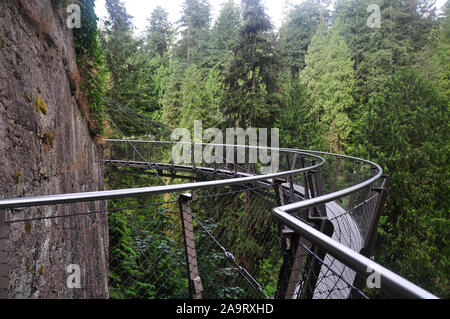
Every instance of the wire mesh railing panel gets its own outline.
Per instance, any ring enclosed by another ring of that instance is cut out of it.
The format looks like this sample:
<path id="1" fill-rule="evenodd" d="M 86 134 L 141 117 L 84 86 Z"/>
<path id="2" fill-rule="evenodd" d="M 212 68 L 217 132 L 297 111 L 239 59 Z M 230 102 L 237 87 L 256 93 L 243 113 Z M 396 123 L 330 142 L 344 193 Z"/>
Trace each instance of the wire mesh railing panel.
<path id="1" fill-rule="evenodd" d="M 270 213 L 271 209 L 276 203 L 273 187 L 265 185 L 249 185 L 245 187 L 229 188 L 224 187 L 213 190 L 198 192 L 192 204 L 192 211 L 198 225 L 201 225 L 195 229 L 198 233 L 197 242 L 199 260 L 207 261 L 200 267 L 200 273 L 204 287 L 204 298 L 242 298 L 246 299 L 263 298 L 272 298 L 275 294 L 281 257 L 279 230 Z M 214 258 L 209 258 L 209 254 L 213 254 Z M 216 267 L 211 266 L 216 262 Z"/>
<path id="2" fill-rule="evenodd" d="M 240 239 L 245 238 L 247 242 L 252 242 L 251 232 L 234 229 L 236 224 L 242 229 L 255 227 L 248 221 L 242 220 L 243 216 L 250 220 L 258 212 L 251 212 L 256 207 L 262 211 L 269 211 L 278 205 L 298 202 L 308 198 L 318 197 L 328 192 L 357 184 L 367 178 L 373 172 L 370 166 L 361 162 L 333 156 L 329 156 L 330 160 L 318 169 L 287 176 L 280 183 L 281 189 L 274 191 L 274 183 L 265 184 L 266 191 L 247 186 L 247 190 L 223 192 L 221 196 L 212 193 L 219 192 L 217 188 L 201 192 L 206 200 L 199 205 L 196 199 L 195 209 L 200 215 L 196 217 L 199 232 L 210 237 L 218 238 L 217 243 L 200 240 L 202 236 L 198 237 L 197 251 L 201 257 L 204 253 L 203 248 L 208 245 L 216 250 L 207 261 L 215 260 L 220 270 L 216 274 L 223 290 L 220 292 L 207 282 L 203 284 L 205 291 L 204 296 L 229 296 L 235 298 L 240 297 L 253 298 L 252 290 L 245 289 L 243 284 L 235 284 L 243 279 L 252 287 L 256 287 L 264 292 L 258 296 L 275 296 L 280 291 L 280 270 L 272 271 L 271 282 L 261 284 L 250 274 L 250 280 L 244 275 L 236 276 L 239 272 L 237 267 L 231 267 L 226 262 L 228 253 L 245 264 L 254 266 L 268 261 L 260 260 L 249 260 L 250 256 L 242 255 L 241 246 L 246 246 L 224 235 L 226 231 L 220 231 L 225 227 L 229 233 Z M 358 252 L 364 247 L 367 232 L 372 222 L 377 195 L 367 187 L 354 192 L 350 195 L 295 213 L 300 219 L 314 221 L 328 219 L 333 228 L 332 238 Z M 318 294 L 309 294 L 310 297 L 319 298 L 329 297 L 333 298 L 349 296 L 351 288 L 342 288 L 344 281 L 353 282 L 357 274 L 325 253 L 320 259 L 323 264 L 333 266 L 334 273 L 318 265 L 319 261 L 314 262 L 315 266 L 313 273 L 317 277 L 313 281 L 317 283 Z M 280 170 L 286 171 L 315 165 L 318 160 L 295 152 L 281 152 L 280 161 Z M 253 175 L 259 171 L 258 165 L 228 163 L 209 165 L 203 162 L 202 167 L 210 167 L 236 173 Z M 283 251 L 280 247 L 280 234 L 283 242 L 283 230 L 278 225 L 273 227 L 272 242 L 279 257 L 271 263 L 279 270 L 283 261 Z M 172 145 L 154 143 L 150 146 L 138 141 L 132 141 L 135 153 L 143 145 L 147 147 L 147 154 L 159 154 L 154 158 L 148 157 L 148 162 L 159 162 L 162 147 L 166 149 Z M 324 286 L 335 286 L 336 291 L 328 296 L 320 291 Z M 270 202 L 264 207 L 259 207 L 252 202 L 255 197 L 259 197 L 258 204 Z M 129 161 L 130 153 L 122 150 L 121 154 L 126 156 L 125 160 Z M 120 147 L 125 148 L 130 146 L 129 142 L 123 141 Z M 220 242 L 230 243 L 229 252 Z M 149 151 L 157 146 L 159 144 L 159 152 Z M 258 250 L 255 245 L 250 251 L 257 254 Z M 202 272 L 206 272 L 205 266 L 199 263 Z M 289 276 L 299 276 L 299 269 L 294 274 Z M 225 259 L 220 250 L 226 250 Z M 255 272 L 255 268 L 248 271 L 244 268 L 247 273 Z M 193 158 L 191 166 L 196 167 Z M 290 294 L 294 295 L 291 284 Z M 223 220 L 228 220 L 228 224 L 224 224 Z"/>
<path id="3" fill-rule="evenodd" d="M 157 202 L 158 198 L 146 198 L 109 201 L 109 206 L 107 210 L 104 202 L 90 203 L 87 208 L 85 204 L 69 204 L 28 209 L 10 212 L 6 223 L 13 235 L 9 239 L 10 264 L 15 266 L 10 271 L 10 289 L 12 298 L 87 298 L 148 299 L 188 298 L 189 294 L 186 271 L 186 261 L 178 208 L 178 201 Z M 37 234 L 46 238 L 35 238 L 32 234 Z"/>
<path id="4" fill-rule="evenodd" d="M 110 258 L 109 262 L 110 274 L 110 293 L 112 298 L 127 299 L 160 299 L 189 298 L 189 292 L 187 278 L 186 258 L 177 205 L 177 201 L 149 204 L 143 207 L 128 207 L 116 209 L 109 214 L 110 244 Z"/>
<path id="5" fill-rule="evenodd" d="M 359 274 L 329 255 L 322 256 L 324 252 L 310 244 L 308 245 L 299 240 L 298 245 L 301 246 L 306 261 L 303 273 L 294 297 L 301 299 L 346 299 L 351 297 L 368 298 L 365 293 L 354 285 L 355 279 Z"/>
<path id="6" fill-rule="evenodd" d="M 285 279 L 290 281 L 283 284 L 286 293 L 282 296 L 289 298 L 340 299 L 358 296 L 366 297 L 359 289 L 362 283 L 362 276 L 346 265 L 325 252 L 313 246 L 307 247 L 304 240 L 299 239 L 298 235 L 291 234 L 289 240 L 298 242 L 290 252 L 290 262 L 291 268 L 286 270 L 288 274 Z M 373 238 L 373 224 L 376 220 L 376 211 L 379 200 L 379 193 L 373 190 L 373 185 L 359 188 L 347 195 L 325 201 L 317 201 L 320 203 L 305 208 L 291 210 L 290 214 L 311 225 L 336 241 L 359 253 L 370 244 L 368 240 Z M 314 198 L 346 188 L 360 183 L 371 178 L 374 174 L 373 167 L 368 163 L 351 158 L 322 154 L 327 161 L 323 166 L 316 170 L 305 174 L 306 198 Z M 300 202 L 299 198 L 290 195 L 288 191 L 284 192 L 286 204 Z M 293 294 L 293 284 L 297 280 L 296 292 Z M 302 264 L 304 268 L 296 269 L 292 266 Z M 355 282 L 358 287 L 354 286 Z"/>

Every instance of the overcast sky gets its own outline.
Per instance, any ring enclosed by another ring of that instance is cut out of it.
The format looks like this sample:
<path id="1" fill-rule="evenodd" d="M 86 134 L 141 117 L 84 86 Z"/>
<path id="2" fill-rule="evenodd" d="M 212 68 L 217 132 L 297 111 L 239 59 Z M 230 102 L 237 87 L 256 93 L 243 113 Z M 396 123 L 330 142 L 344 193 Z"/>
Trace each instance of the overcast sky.
<path id="1" fill-rule="evenodd" d="M 148 24 L 147 20 L 156 6 L 159 5 L 168 11 L 170 20 L 175 23 L 181 18 L 181 5 L 184 0 L 122 0 L 126 7 L 129 14 L 133 16 L 134 20 L 134 24 L 137 28 L 136 32 L 138 33 L 144 30 L 145 26 Z M 294 4 L 302 2 L 304 0 L 266 0 L 264 1 L 267 12 L 276 28 L 280 27 L 282 22 L 283 14 L 287 7 L 287 3 Z M 222 4 L 228 0 L 209 0 L 212 6 L 213 20 L 219 15 Z M 106 16 L 105 0 L 96 0 L 96 13 L 101 18 Z M 444 4 L 446 0 L 437 0 L 436 2 L 438 9 Z M 240 0 L 235 0 L 236 3 L 240 3 Z"/>
<path id="2" fill-rule="evenodd" d="M 180 20 L 183 0 L 121 0 L 125 5 L 129 14 L 134 17 L 134 24 L 136 27 L 138 32 L 143 30 L 147 24 L 147 20 L 156 6 L 159 5 L 169 12 L 169 19 L 174 23 Z M 267 12 L 270 16 L 274 25 L 278 28 L 281 24 L 284 9 L 287 2 L 294 4 L 302 2 L 304 0 L 264 0 Z M 227 0 L 209 0 L 212 6 L 213 22 L 218 15 L 222 6 Z M 96 13 L 101 18 L 106 15 L 105 0 L 96 0 Z M 235 0 L 236 4 L 240 3 L 240 0 Z"/>

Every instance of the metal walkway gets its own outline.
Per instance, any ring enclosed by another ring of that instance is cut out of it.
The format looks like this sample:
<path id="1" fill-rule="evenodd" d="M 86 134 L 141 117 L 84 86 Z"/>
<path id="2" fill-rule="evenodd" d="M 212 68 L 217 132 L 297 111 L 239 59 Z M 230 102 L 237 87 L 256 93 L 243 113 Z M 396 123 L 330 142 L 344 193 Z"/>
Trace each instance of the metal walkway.
<path id="1" fill-rule="evenodd" d="M 383 293 L 398 298 L 437 298 L 426 291 L 378 264 L 372 259 L 378 223 L 386 198 L 389 179 L 377 164 L 362 159 L 336 154 L 306 150 L 257 147 L 258 151 L 279 152 L 280 168 L 277 173 L 265 174 L 260 172 L 261 163 L 195 163 L 193 158 L 189 163 L 176 164 L 172 162 L 171 151 L 175 142 L 152 140 L 117 139 L 105 141 L 105 166 L 110 174 L 133 174 L 150 176 L 164 185 L 137 188 L 0 200 L 0 213 L 9 227 L 19 224 L 61 219 L 82 218 L 141 208 L 155 207 L 149 224 L 154 228 L 137 230 L 134 246 L 142 252 L 142 272 L 149 271 L 148 278 L 125 278 L 120 272 L 109 279 L 116 292 L 124 285 L 141 281 L 142 297 L 165 298 L 173 296 L 172 291 L 187 289 L 191 298 L 228 298 L 328 299 L 367 298 L 369 279 L 376 278 Z M 138 205 L 67 214 L 75 203 L 109 202 L 118 205 L 123 198 L 136 199 Z M 246 156 L 255 148 L 242 145 L 226 145 L 186 143 L 191 147 L 203 150 L 212 146 L 222 147 L 236 153 L 244 148 Z M 178 204 L 182 227 L 184 251 L 179 249 L 178 225 L 171 216 L 175 208 L 174 204 Z M 167 284 L 174 275 L 185 271 L 188 285 L 183 287 L 177 282 Z M 154 271 L 163 258 L 160 251 L 163 247 L 176 263 L 163 263 L 164 267 Z M 146 131 L 148 126 L 155 128 L 154 124 L 142 117 L 138 119 Z M 14 272 L 7 258 L 3 257 L 3 271 Z M 114 260 L 109 260 L 109 267 L 112 274 L 121 264 Z M 4 296 L 11 292 L 12 284 L 6 284 L 0 291 Z M 10 211 L 21 208 L 20 219 Z M 223 290 L 210 285 L 218 282 L 223 285 Z M 158 125 L 153 131 L 153 137 L 161 131 Z M 215 261 L 212 270 L 203 265 Z M 157 234 L 158 247 L 151 248 Z M 157 278 L 149 278 L 159 271 L 162 275 Z M 50 222 L 38 227 L 54 227 Z M 38 214 L 32 207 L 42 207 Z M 247 249 L 245 239 L 253 244 Z M 89 289 L 89 278 L 84 289 Z M 184 255 L 185 263 L 178 261 Z M 168 185 L 167 178 L 175 182 Z M 141 219 L 150 217 L 147 212 Z M 143 204 L 137 200 L 146 198 Z M 64 222 L 57 227 L 66 227 Z"/>
<path id="2" fill-rule="evenodd" d="M 323 266 L 320 272 L 316 289 L 317 293 L 313 294 L 315 299 L 344 299 L 349 297 L 350 289 L 345 282 L 354 282 L 356 273 L 339 261 L 335 261 L 333 257 L 327 254 L 325 258 L 325 263 L 329 264 L 333 264 L 333 269 L 342 276 L 328 274 L 328 269 Z M 346 212 L 346 210 L 338 203 L 333 201 L 325 204 L 327 217 L 333 224 L 335 231 L 332 238 L 337 241 L 343 244 L 347 244 L 353 250 L 359 252 L 363 248 L 364 242 L 362 235 L 354 218 Z M 124 160 L 105 160 L 106 167 L 125 168 L 129 168 L 141 170 L 149 170 L 148 162 Z M 192 166 L 182 165 L 173 165 L 161 163 L 155 163 L 155 167 L 162 171 L 181 172 L 192 172 Z M 196 171 L 206 175 L 221 174 L 225 178 L 230 178 L 230 170 L 212 170 L 212 168 L 196 166 Z M 239 178 L 251 177 L 252 175 L 246 172 L 236 171 L 232 173 L 234 178 L 241 177 Z M 305 191 L 304 186 L 293 184 L 293 190 L 304 197 Z M 335 289 L 331 294 L 325 293 L 327 287 L 345 287 L 341 289 Z M 294 299 L 298 298 L 301 287 L 301 283 L 298 284 L 296 292 L 292 297 Z M 107 143 L 124 143 L 120 140 L 108 140 Z M 134 145 L 141 143 L 148 143 L 145 141 L 133 141 Z M 287 183 L 283 183 L 282 186 L 287 189 L 291 186 Z M 273 179 L 265 181 L 273 186 Z M 171 176 L 170 174 L 166 175 L 161 172 L 161 176 Z M 345 224 L 345 228 L 339 227 Z"/>

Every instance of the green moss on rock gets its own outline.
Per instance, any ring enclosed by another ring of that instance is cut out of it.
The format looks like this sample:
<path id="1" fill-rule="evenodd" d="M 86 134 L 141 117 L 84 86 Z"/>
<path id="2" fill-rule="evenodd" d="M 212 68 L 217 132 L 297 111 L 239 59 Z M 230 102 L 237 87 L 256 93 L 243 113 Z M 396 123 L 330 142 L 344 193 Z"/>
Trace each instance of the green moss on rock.
<path id="1" fill-rule="evenodd" d="M 42 113 L 43 115 L 47 115 L 48 111 L 47 105 L 43 99 L 39 96 L 38 95 L 36 102 L 36 110 L 39 115 Z"/>
<path id="2" fill-rule="evenodd" d="M 16 186 L 17 185 L 20 183 L 21 177 L 21 173 L 19 172 L 15 172 L 12 177 Z"/>
<path id="3" fill-rule="evenodd" d="M 53 147 L 55 139 L 55 136 L 53 131 L 48 131 L 50 132 L 45 133 L 43 137 L 43 140 L 44 144 L 50 147 Z"/>
<path id="4" fill-rule="evenodd" d="M 32 225 L 31 222 L 25 222 L 24 226 L 24 230 L 26 234 L 29 234 L 30 233 L 32 229 Z"/>
<path id="5" fill-rule="evenodd" d="M 25 92 L 25 96 L 24 94 L 26 100 L 27 100 L 28 103 L 31 103 L 32 101 L 32 100 L 28 93 Z"/>

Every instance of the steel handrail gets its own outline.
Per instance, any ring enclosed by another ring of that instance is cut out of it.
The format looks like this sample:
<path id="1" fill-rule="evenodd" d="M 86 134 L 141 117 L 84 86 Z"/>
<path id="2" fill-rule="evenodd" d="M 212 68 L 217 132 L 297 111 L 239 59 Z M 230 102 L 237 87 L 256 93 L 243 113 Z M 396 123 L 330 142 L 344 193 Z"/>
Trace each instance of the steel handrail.
<path id="1" fill-rule="evenodd" d="M 303 168 L 262 175 L 258 175 L 247 177 L 232 178 L 212 181 L 148 187 L 140 188 L 116 190 L 100 191 L 53 195 L 39 196 L 23 198 L 13 198 L 0 200 L 0 209 L 33 207 L 38 206 L 64 204 L 70 203 L 95 201 L 153 195 L 168 193 L 183 192 L 221 186 L 228 186 L 253 182 L 265 181 L 271 179 L 294 175 L 317 169 L 325 164 L 325 159 L 320 156 L 293 149 L 283 149 L 267 147 L 260 147 L 236 145 L 196 143 L 187 143 L 190 144 L 198 144 L 214 146 L 243 147 L 249 147 L 281 151 L 288 150 L 291 152 L 306 155 L 316 158 L 319 162 L 316 164 Z M 112 141 L 120 141 L 125 142 L 128 140 L 109 140 Z M 174 142 L 163 142 L 166 144 L 171 144 Z"/>
<path id="2" fill-rule="evenodd" d="M 318 246 L 326 252 L 360 274 L 366 274 L 366 278 L 373 273 L 380 275 L 380 289 L 394 296 L 402 298 L 437 299 L 437 297 L 375 262 L 331 238 L 297 218 L 279 208 L 274 208 L 273 213 L 274 217 L 282 223 L 290 228 L 305 238 L 313 244 Z"/>
<path id="3" fill-rule="evenodd" d="M 308 151 L 313 154 L 329 155 L 342 158 L 354 160 L 370 165 L 377 170 L 376 174 L 371 178 L 353 186 L 332 193 L 295 203 L 274 208 L 272 212 L 275 218 L 314 244 L 320 247 L 326 252 L 360 274 L 366 274 L 366 278 L 372 273 L 377 273 L 380 277 L 380 288 L 393 296 L 404 298 L 435 299 L 439 298 L 411 282 L 405 279 L 357 252 L 342 244 L 312 227 L 305 222 L 288 213 L 297 210 L 306 209 L 333 201 L 352 194 L 357 191 L 376 182 L 383 174 L 382 168 L 376 163 L 350 156 L 316 151 Z"/>
<path id="4" fill-rule="evenodd" d="M 78 193 L 42 196 L 23 198 L 4 199 L 0 200 L 0 209 L 17 208 L 102 200 L 188 191 L 220 186 L 227 186 L 267 180 L 293 175 L 320 168 L 325 163 L 325 159 L 320 155 L 327 155 L 354 160 L 368 164 L 377 169 L 376 174 L 368 180 L 339 191 L 299 202 L 275 208 L 272 212 L 276 219 L 301 235 L 314 244 L 320 247 L 332 256 L 361 274 L 366 274 L 369 268 L 380 275 L 382 289 L 396 296 L 411 298 L 420 298 L 433 299 L 437 297 L 387 269 L 327 236 L 299 219 L 289 214 L 292 210 L 304 209 L 329 202 L 351 194 L 377 181 L 381 176 L 383 171 L 380 166 L 372 162 L 354 157 L 330 153 L 297 149 L 292 149 L 265 147 L 255 147 L 277 151 L 287 151 L 314 157 L 321 161 L 317 164 L 304 168 L 269 174 L 202 182 L 140 188 Z M 233 147 L 248 147 L 250 146 L 220 144 L 190 143 L 185 144 Z M 140 142 L 166 144 L 173 144 L 177 142 L 162 142 L 134 140 L 130 142 Z M 127 140 L 105 140 L 111 142 L 127 142 Z"/>
<path id="5" fill-rule="evenodd" d="M 350 156 L 317 151 L 308 151 L 312 154 L 317 154 L 333 156 L 339 158 L 354 160 L 360 162 L 367 164 L 371 166 L 377 170 L 376 174 L 371 178 L 360 183 L 347 188 L 317 197 L 312 198 L 299 202 L 277 207 L 279 209 L 286 212 L 291 212 L 295 210 L 311 208 L 312 207 L 332 201 L 349 195 L 364 188 L 365 187 L 370 185 L 377 181 L 383 174 L 383 169 L 377 164 L 373 162 L 366 160 Z"/>

